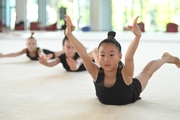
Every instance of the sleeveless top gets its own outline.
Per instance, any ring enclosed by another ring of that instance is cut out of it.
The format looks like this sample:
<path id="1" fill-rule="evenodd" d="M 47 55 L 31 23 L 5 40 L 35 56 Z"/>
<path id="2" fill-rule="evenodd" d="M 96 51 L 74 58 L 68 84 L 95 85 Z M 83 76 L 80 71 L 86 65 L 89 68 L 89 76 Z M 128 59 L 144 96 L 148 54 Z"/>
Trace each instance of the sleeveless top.
<path id="1" fill-rule="evenodd" d="M 38 54 L 38 50 L 41 48 L 37 47 L 35 51 L 35 56 L 33 57 L 30 56 L 30 53 L 28 49 L 27 48 L 26 53 L 27 57 L 28 57 L 32 60 L 38 60 L 39 55 Z"/>
<path id="2" fill-rule="evenodd" d="M 97 96 L 100 102 L 104 104 L 113 105 L 124 105 L 130 103 L 135 102 L 134 99 L 134 94 L 136 94 L 136 92 L 134 92 L 133 86 L 132 84 L 128 85 L 126 85 L 124 81 L 121 72 L 121 68 L 122 70 L 123 66 L 119 66 L 117 72 L 115 84 L 112 87 L 108 88 L 103 85 L 104 77 L 104 72 L 102 68 L 100 68 L 100 70 L 98 74 L 98 77 L 96 82 L 94 82 L 96 93 Z M 140 99 L 139 96 L 138 99 Z"/>
<path id="3" fill-rule="evenodd" d="M 83 63 L 80 65 L 79 69 L 75 70 L 76 71 L 70 70 L 70 68 L 66 60 L 66 56 L 64 52 L 63 54 L 60 55 L 59 58 L 64 68 L 68 71 L 72 71 L 73 72 L 78 71 L 82 71 L 86 70 L 86 69 Z M 78 60 L 76 59 L 79 58 L 79 54 L 78 56 L 77 51 L 74 56 L 74 60 Z"/>

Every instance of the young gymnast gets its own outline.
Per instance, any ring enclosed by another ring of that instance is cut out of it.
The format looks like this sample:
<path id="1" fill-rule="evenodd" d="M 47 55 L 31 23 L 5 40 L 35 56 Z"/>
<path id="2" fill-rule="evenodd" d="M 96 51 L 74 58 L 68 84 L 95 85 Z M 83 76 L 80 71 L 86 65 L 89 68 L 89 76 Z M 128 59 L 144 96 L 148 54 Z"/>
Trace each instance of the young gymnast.
<path id="1" fill-rule="evenodd" d="M 47 49 L 39 49 L 41 48 L 37 47 L 37 43 L 35 38 L 33 36 L 34 32 L 32 32 L 30 37 L 26 40 L 26 46 L 28 47 L 18 52 L 13 53 L 5 54 L 0 53 L 0 58 L 7 57 L 14 57 L 19 56 L 26 53 L 27 57 L 31 59 L 32 60 L 38 60 L 39 55 L 40 56 L 44 56 L 45 59 L 53 59 L 57 57 L 58 56 L 63 53 L 63 51 L 57 52 L 53 52 Z"/>
<path id="2" fill-rule="evenodd" d="M 80 41 L 78 41 L 72 33 L 71 30 L 72 23 L 70 17 L 67 15 L 65 15 L 65 20 L 67 24 L 66 33 L 67 36 L 75 48 L 82 59 L 85 66 L 90 75 L 92 76 L 94 83 L 97 97 L 101 103 L 111 105 L 123 105 L 127 104 L 132 103 L 140 99 L 140 94 L 145 88 L 149 80 L 155 71 L 159 69 L 163 64 L 168 63 L 175 64 L 179 69 L 180 65 L 180 61 L 178 57 L 173 56 L 166 52 L 162 55 L 162 57 L 156 60 L 153 60 L 147 64 L 143 70 L 137 76 L 133 77 L 134 71 L 134 55 L 139 43 L 141 36 L 141 32 L 137 24 L 138 17 L 134 19 L 133 25 L 127 27 L 134 33 L 135 37 L 128 48 L 125 57 L 125 63 L 124 65 L 121 61 L 119 65 L 119 61 L 120 61 L 122 56 L 121 51 L 121 46 L 117 40 L 113 37 L 105 39 L 101 41 L 98 47 L 98 59 L 101 67 L 99 67 L 91 61 L 90 57 L 87 53 L 85 48 Z M 115 32 L 109 32 L 110 37 L 111 36 L 115 36 Z"/>
<path id="3" fill-rule="evenodd" d="M 67 36 L 66 35 L 63 39 L 62 43 L 63 47 L 63 49 L 64 53 L 62 54 L 53 61 L 49 62 L 43 57 L 44 56 L 38 58 L 40 63 L 48 67 L 52 67 L 58 65 L 56 64 L 62 63 L 63 67 L 68 71 L 83 71 L 87 69 L 85 68 L 83 62 L 82 64 L 82 59 L 80 58 L 78 54 L 75 50 L 73 46 L 70 42 Z M 90 56 L 92 61 L 95 60 L 97 49 L 98 48 L 94 48 L 94 50 L 93 50 L 89 53 L 89 57 Z"/>

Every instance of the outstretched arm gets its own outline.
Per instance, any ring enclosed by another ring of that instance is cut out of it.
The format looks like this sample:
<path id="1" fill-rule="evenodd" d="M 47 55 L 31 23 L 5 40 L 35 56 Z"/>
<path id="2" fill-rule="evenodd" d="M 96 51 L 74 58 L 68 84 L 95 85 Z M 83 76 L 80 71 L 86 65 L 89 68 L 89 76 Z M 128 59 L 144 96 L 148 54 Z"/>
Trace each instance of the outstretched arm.
<path id="1" fill-rule="evenodd" d="M 60 63 L 60 59 L 58 58 L 57 57 L 54 61 L 50 62 L 46 62 L 48 61 L 43 57 L 45 56 L 40 56 L 38 59 L 41 64 L 47 66 L 47 67 L 51 67 L 55 66 Z"/>
<path id="2" fill-rule="evenodd" d="M 13 53 L 5 54 L 0 53 L 0 58 L 7 57 L 14 57 L 19 56 L 25 53 L 26 53 L 26 49 L 24 49 L 18 52 Z"/>
<path id="3" fill-rule="evenodd" d="M 43 53 L 41 49 L 38 49 L 38 56 L 45 58 L 47 60 L 51 59 L 53 55 L 52 53 L 46 54 Z"/>
<path id="4" fill-rule="evenodd" d="M 132 26 L 128 26 L 129 29 L 134 33 L 135 37 L 129 46 L 126 53 L 125 58 L 125 65 L 122 71 L 123 72 L 123 76 L 126 84 L 130 84 L 132 83 L 132 79 L 134 72 L 134 55 L 139 44 L 139 43 L 141 36 L 141 31 L 138 26 L 137 23 L 137 21 L 139 17 L 135 18 Z"/>
<path id="5" fill-rule="evenodd" d="M 65 15 L 66 27 L 67 25 L 65 33 L 70 41 L 73 45 L 76 50 L 82 59 L 85 66 L 87 70 L 91 75 L 93 77 L 94 81 L 96 81 L 99 70 L 99 68 L 93 63 L 92 62 L 92 61 L 86 50 L 86 49 L 82 43 L 76 39 L 76 37 L 72 34 L 72 30 L 73 26 L 72 22 L 69 16 L 67 15 Z"/>

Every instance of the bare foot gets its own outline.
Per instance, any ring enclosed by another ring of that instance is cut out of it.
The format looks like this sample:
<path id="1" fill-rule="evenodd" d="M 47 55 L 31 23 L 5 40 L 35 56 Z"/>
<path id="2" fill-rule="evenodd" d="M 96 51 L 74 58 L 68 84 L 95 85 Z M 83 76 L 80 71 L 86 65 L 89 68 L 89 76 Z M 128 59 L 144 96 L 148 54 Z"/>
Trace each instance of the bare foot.
<path id="1" fill-rule="evenodd" d="M 163 60 L 164 59 L 167 59 L 167 63 L 170 63 L 175 64 L 179 69 L 180 67 L 180 59 L 178 57 L 174 56 L 173 56 L 170 54 L 166 52 L 162 55 Z"/>
<path id="2" fill-rule="evenodd" d="M 89 56 L 90 56 L 93 61 L 94 59 L 95 64 L 98 66 L 100 66 L 97 56 L 98 52 L 98 48 L 97 47 L 93 49 L 89 54 Z"/>
<path id="3" fill-rule="evenodd" d="M 91 51 L 89 53 L 89 57 L 90 55 L 91 59 L 95 59 L 94 58 L 95 53 L 97 56 L 98 52 L 98 48 L 97 47 L 95 48 Z"/>
<path id="4" fill-rule="evenodd" d="M 96 54 L 98 54 L 98 48 L 97 47 L 93 49 L 93 52 Z"/>

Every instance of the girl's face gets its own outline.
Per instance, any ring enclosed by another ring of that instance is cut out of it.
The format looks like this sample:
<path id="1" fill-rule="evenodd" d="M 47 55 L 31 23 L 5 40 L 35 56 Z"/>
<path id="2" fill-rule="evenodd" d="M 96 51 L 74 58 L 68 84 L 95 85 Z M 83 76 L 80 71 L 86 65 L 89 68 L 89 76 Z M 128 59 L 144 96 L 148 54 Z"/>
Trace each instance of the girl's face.
<path id="1" fill-rule="evenodd" d="M 117 69 L 119 61 L 121 60 L 122 54 L 119 53 L 117 47 L 111 43 L 104 43 L 99 47 L 99 51 L 98 58 L 100 66 L 106 71 L 111 71 Z"/>
<path id="2" fill-rule="evenodd" d="M 28 50 L 31 52 L 35 50 L 37 46 L 36 40 L 32 38 L 28 38 L 30 39 L 27 39 L 26 45 Z"/>
<path id="3" fill-rule="evenodd" d="M 73 46 L 69 40 L 65 40 L 63 48 L 63 50 L 65 53 L 67 57 L 74 57 L 76 51 L 75 50 Z"/>

